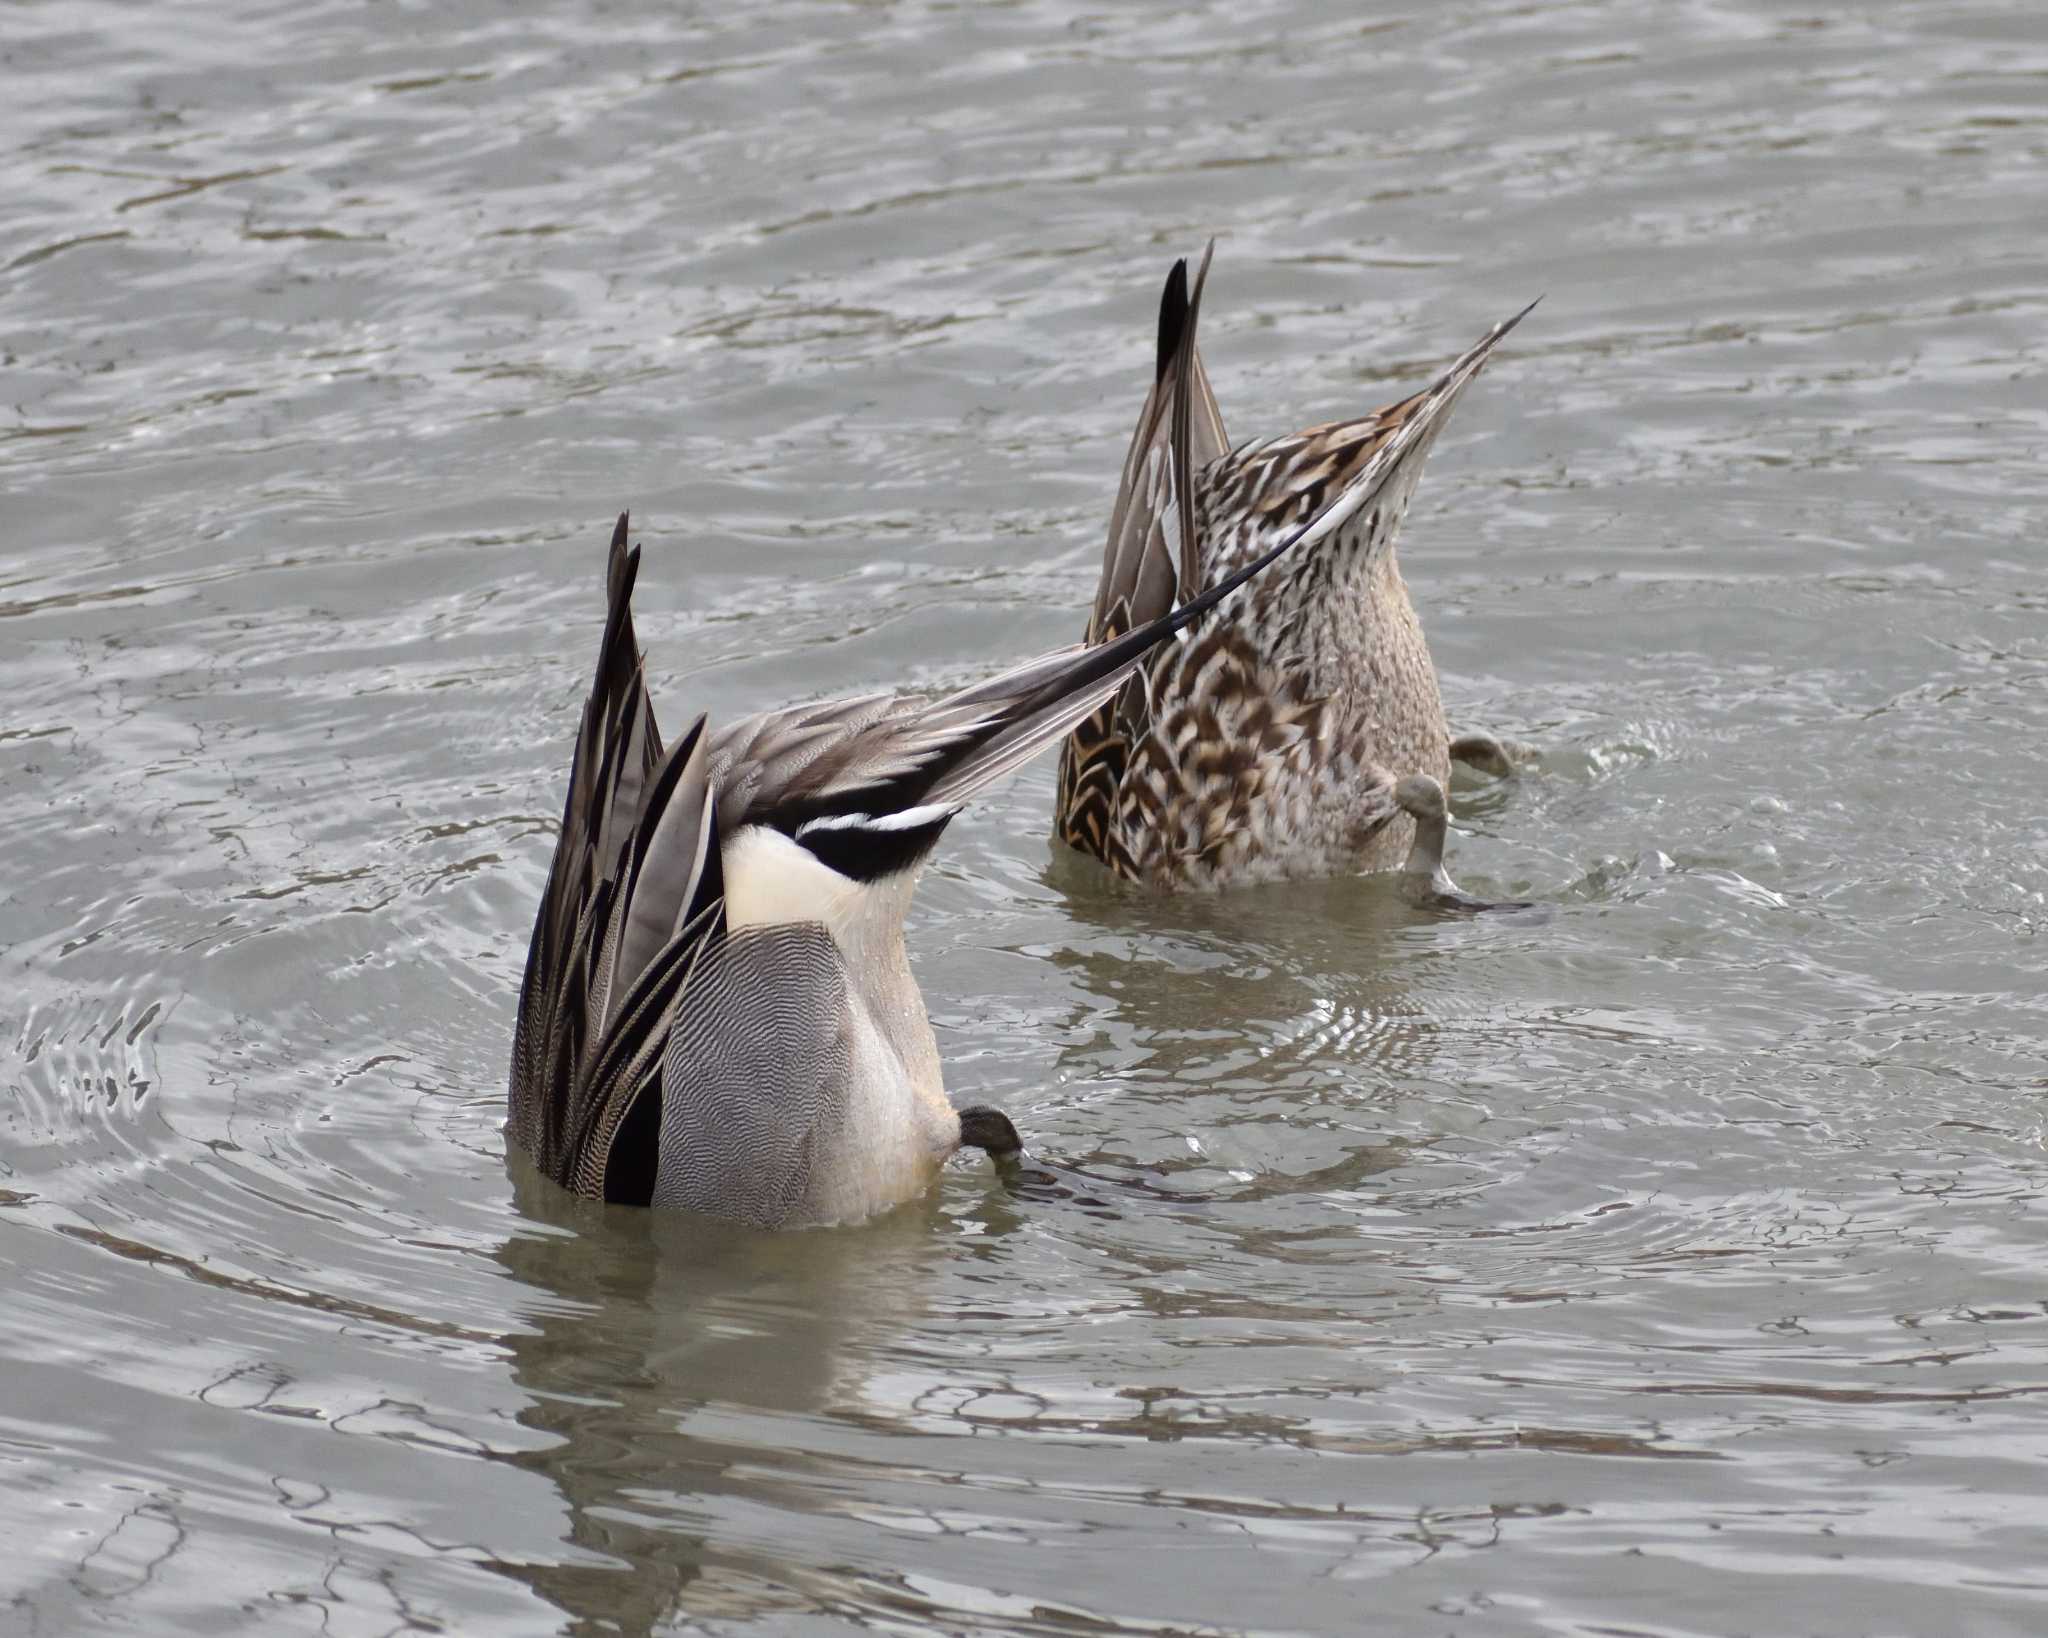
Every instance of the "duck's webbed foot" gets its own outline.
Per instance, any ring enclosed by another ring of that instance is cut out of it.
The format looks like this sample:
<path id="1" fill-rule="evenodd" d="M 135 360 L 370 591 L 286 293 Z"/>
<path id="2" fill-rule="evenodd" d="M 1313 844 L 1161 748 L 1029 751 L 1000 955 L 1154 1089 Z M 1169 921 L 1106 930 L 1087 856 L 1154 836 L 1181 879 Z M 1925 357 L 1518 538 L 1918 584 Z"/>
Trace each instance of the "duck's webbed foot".
<path id="1" fill-rule="evenodd" d="M 1527 901 L 1486 901 L 1464 893 L 1449 876 L 1443 860 L 1448 827 L 1448 804 L 1442 785 L 1431 775 L 1417 774 L 1400 780 L 1393 791 L 1394 804 L 1415 820 L 1415 833 L 1410 852 L 1400 871 L 1404 893 L 1423 908 L 1467 912 L 1529 908 Z"/>
<path id="2" fill-rule="evenodd" d="M 991 1106 L 979 1105 L 958 1109 L 962 1147 L 977 1147 L 985 1150 L 1005 1189 L 1014 1196 L 1041 1199 L 1067 1199 L 1074 1191 L 1062 1186 L 1052 1173 L 1031 1162 L 1017 1130 L 1007 1115 Z"/>
<path id="3" fill-rule="evenodd" d="M 1480 732 L 1469 732 L 1454 737 L 1449 743 L 1449 755 L 1452 760 L 1495 779 L 1505 780 L 1515 776 L 1518 765 L 1509 745 L 1491 734 Z"/>

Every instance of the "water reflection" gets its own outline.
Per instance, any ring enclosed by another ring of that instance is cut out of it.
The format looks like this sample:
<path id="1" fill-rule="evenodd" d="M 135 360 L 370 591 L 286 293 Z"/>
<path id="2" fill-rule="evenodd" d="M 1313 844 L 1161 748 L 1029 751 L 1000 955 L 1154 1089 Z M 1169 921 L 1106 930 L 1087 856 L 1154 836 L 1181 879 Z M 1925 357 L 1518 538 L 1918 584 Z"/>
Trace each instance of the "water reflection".
<path id="1" fill-rule="evenodd" d="M 803 1430 L 819 1418 L 862 1414 L 865 1373 L 905 1328 L 927 1313 L 936 1202 L 928 1198 L 853 1230 L 769 1234 L 681 1214 L 598 1206 L 565 1195 L 516 1157 L 511 1166 L 517 1206 L 535 1227 L 512 1238 L 495 1254 L 507 1270 L 542 1297 L 524 1313 L 533 1329 L 507 1338 L 513 1381 L 529 1398 L 517 1421 L 556 1442 L 502 1458 L 548 1478 L 569 1509 L 564 1541 L 578 1552 L 555 1563 L 494 1563 L 572 1617 L 575 1629 L 648 1633 L 683 1610 L 738 1615 L 790 1604 L 790 1559 L 773 1544 L 706 1527 L 715 1518 L 812 1506 L 827 1484 Z"/>
<path id="2" fill-rule="evenodd" d="M 1184 1074 L 1222 1045 L 1266 1056 L 1302 1041 L 1324 1051 L 1342 1035 L 1348 1056 L 1421 1063 L 1442 1023 L 1469 1009 L 1460 999 L 1473 977 L 1453 959 L 1453 950 L 1474 940 L 1471 931 L 1405 903 L 1392 880 L 1367 878 L 1264 886 L 1258 890 L 1161 901 L 1123 892 L 1084 861 L 1062 856 L 1047 871 L 1047 882 L 1065 891 L 1075 921 L 1096 934 L 1044 953 L 1098 1003 L 1086 1016 L 1093 1029 L 1134 1032 L 1151 1048 L 1147 1069 Z M 1064 1062 L 1077 1067 L 1095 1047 L 1074 1048 Z"/>

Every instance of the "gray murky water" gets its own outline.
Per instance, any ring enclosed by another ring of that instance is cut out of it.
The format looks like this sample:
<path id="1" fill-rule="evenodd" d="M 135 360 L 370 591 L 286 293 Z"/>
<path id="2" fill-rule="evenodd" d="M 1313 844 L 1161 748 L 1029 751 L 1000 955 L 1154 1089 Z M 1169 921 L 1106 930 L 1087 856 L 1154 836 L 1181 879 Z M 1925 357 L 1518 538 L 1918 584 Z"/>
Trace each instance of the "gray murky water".
<path id="1" fill-rule="evenodd" d="M 770 1632 L 2037 1633 L 2048 1628 L 2048 999 L 2048 588 L 2040 568 L 2048 495 L 2048 21 L 2037 5 L 1458 4 L 1435 10 L 778 4 L 737 8 L 95 4 L 0 10 L 0 1191 L 0 1628 L 10 1633 Z M 1217 232 L 1207 351 L 1235 435 L 1277 432 L 1383 402 L 1535 293 L 1548 295 L 1439 446 L 1402 548 L 1458 721 L 1535 741 L 1542 766 L 1514 788 L 1465 791 L 1456 861 L 1467 887 L 1545 900 L 1548 917 L 1429 921 L 1363 881 L 1152 905 L 1051 851 L 1045 764 L 959 823 L 919 900 L 913 946 L 958 1096 L 1005 1103 L 1045 1153 L 1102 1179 L 1087 1199 L 1018 1202 L 964 1163 L 925 1202 L 859 1230 L 768 1239 L 570 1205 L 504 1165 L 501 1090 L 516 979 L 593 642 L 608 517 L 631 504 L 647 547 L 640 626 L 671 717 L 911 680 L 953 684 L 1078 634 L 1167 261 Z"/>

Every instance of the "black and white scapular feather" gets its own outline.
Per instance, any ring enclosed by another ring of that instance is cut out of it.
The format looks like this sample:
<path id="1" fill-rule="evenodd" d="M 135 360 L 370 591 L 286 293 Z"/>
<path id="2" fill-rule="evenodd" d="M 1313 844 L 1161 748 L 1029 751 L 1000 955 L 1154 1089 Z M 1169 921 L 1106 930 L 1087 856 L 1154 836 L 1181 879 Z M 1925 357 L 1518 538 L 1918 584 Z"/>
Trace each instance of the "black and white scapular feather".
<path id="1" fill-rule="evenodd" d="M 943 1092 L 937 1047 L 905 953 L 903 919 L 920 866 L 970 796 L 1061 738 L 1121 687 L 1155 645 L 1174 638 L 1295 544 L 1341 525 L 1356 497 L 1339 496 L 1270 551 L 1175 610 L 1109 641 L 1060 649 L 938 701 L 885 694 L 786 707 L 713 728 L 701 714 L 670 742 L 656 726 L 630 608 L 640 557 L 621 514 L 609 548 L 607 613 L 593 685 L 578 730 L 556 849 L 533 929 L 518 1011 L 510 1077 L 509 1134 L 548 1177 L 587 1198 L 682 1208 L 771 1227 L 856 1221 L 923 1191 L 942 1162 L 964 1144 L 1002 1153 L 1019 1147 L 1013 1126 L 993 1109 L 954 1110 Z"/>

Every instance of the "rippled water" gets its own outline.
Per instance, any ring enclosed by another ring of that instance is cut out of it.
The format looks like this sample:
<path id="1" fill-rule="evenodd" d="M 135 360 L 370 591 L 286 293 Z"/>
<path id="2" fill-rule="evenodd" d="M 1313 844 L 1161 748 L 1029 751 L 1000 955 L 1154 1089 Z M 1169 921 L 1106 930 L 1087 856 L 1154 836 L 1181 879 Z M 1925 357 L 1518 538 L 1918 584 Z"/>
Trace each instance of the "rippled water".
<path id="1" fill-rule="evenodd" d="M 2043 1276 L 2048 915 L 2048 392 L 2048 29 L 2035 5 L 1461 4 L 1426 10 L 770 4 L 695 13 L 634 0 L 539 18 L 482 6 L 49 3 L 0 21 L 0 837 L 0 1628 L 10 1632 L 548 1632 L 2029 1633 L 2048 1627 L 2048 1279 Z M 1367 880 L 1153 904 L 1053 853 L 1042 764 L 959 823 L 920 896 L 912 942 L 957 1097 L 1004 1103 L 1047 1156 L 1093 1174 L 1073 1200 L 1014 1200 L 965 1162 L 926 1201 L 858 1230 L 768 1239 L 570 1203 L 504 1162 L 502 1084 L 516 980 L 597 624 L 608 518 L 631 504 L 647 547 L 640 628 L 671 717 L 911 680 L 954 684 L 1079 633 L 1166 262 L 1216 232 L 1206 349 L 1234 434 L 1274 433 L 1386 401 L 1534 294 L 1547 294 L 1440 444 L 1402 547 L 1455 719 L 1541 748 L 1521 782 L 1460 792 L 1459 877 L 1548 906 L 1537 915 L 1433 921 Z"/>

